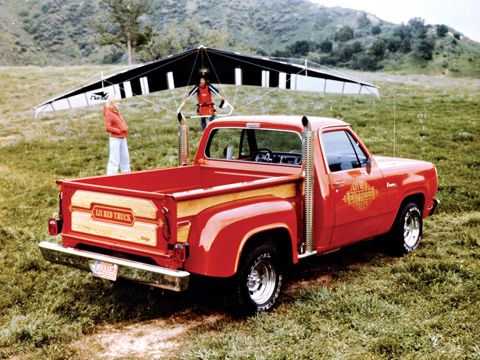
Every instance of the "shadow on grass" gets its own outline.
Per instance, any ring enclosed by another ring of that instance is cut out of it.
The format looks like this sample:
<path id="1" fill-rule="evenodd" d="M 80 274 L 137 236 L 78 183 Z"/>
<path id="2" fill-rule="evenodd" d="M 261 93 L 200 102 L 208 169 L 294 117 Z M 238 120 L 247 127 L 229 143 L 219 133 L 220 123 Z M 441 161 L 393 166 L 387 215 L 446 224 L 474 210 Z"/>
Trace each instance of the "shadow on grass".
<path id="1" fill-rule="evenodd" d="M 172 318 L 189 320 L 211 315 L 231 315 L 238 316 L 235 311 L 233 300 L 232 279 L 218 279 L 196 276 L 192 276 L 188 291 L 178 293 L 152 288 L 126 281 L 119 281 L 112 286 L 112 298 L 114 307 L 120 311 L 114 318 L 119 321 L 130 320 L 147 320 L 161 318 Z M 347 280 L 348 276 L 355 276 L 355 271 L 369 266 L 385 264 L 392 261 L 394 257 L 390 255 L 386 247 L 384 238 L 377 238 L 370 241 L 360 243 L 346 247 L 334 253 L 305 259 L 298 264 L 290 268 L 286 277 L 287 281 L 280 299 L 280 303 L 288 303 L 295 300 L 296 293 L 307 287 L 318 286 L 334 287 Z"/>

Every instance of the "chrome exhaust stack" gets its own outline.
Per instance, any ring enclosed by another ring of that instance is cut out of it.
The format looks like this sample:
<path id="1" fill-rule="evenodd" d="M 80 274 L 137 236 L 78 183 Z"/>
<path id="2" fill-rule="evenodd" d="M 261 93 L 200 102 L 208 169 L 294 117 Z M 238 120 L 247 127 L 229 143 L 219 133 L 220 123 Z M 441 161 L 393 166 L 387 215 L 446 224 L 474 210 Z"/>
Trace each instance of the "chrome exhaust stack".
<path id="1" fill-rule="evenodd" d="M 179 122 L 178 131 L 178 166 L 184 166 L 189 165 L 189 136 L 188 123 L 184 115 L 180 112 L 178 112 L 177 117 Z"/>
<path id="2" fill-rule="evenodd" d="M 317 253 L 313 249 L 313 231 L 314 209 L 314 168 L 313 137 L 313 131 L 311 130 L 311 126 L 306 116 L 303 116 L 302 123 L 304 130 L 302 136 L 302 171 L 304 175 L 304 201 L 303 205 L 304 219 L 304 246 L 302 246 L 301 253 L 298 258 L 302 258 Z"/>

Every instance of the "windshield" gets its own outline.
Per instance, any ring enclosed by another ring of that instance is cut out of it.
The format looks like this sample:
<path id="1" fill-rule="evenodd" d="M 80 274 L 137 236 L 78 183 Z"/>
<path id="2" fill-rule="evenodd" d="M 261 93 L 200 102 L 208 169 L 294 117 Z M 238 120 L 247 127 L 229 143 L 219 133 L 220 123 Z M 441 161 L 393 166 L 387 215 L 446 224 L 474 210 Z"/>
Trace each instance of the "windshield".
<path id="1" fill-rule="evenodd" d="M 213 130 L 208 141 L 205 153 L 206 157 L 212 159 L 243 161 L 247 161 L 297 166 L 301 165 L 302 159 L 301 151 L 302 145 L 300 134 L 295 132 L 264 129 L 221 128 Z"/>

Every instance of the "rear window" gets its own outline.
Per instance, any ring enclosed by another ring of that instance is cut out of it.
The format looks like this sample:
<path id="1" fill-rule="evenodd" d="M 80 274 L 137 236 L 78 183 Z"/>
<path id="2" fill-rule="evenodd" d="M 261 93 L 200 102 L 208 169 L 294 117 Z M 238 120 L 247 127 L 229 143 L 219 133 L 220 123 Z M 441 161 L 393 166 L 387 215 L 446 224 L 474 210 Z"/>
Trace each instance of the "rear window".
<path id="1" fill-rule="evenodd" d="M 212 130 L 205 153 L 207 158 L 213 159 L 254 162 L 297 166 L 301 165 L 302 141 L 299 133 L 288 131 L 284 131 L 264 129 L 223 128 Z"/>

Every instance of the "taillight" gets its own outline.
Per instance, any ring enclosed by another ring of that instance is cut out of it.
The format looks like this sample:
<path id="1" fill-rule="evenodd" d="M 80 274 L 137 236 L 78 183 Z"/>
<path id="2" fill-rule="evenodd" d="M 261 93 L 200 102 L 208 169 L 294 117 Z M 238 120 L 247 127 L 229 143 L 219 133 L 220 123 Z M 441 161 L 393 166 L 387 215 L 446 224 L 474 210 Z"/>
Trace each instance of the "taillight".
<path id="1" fill-rule="evenodd" d="M 49 233 L 53 236 L 55 236 L 59 234 L 61 232 L 62 228 L 62 220 L 58 220 L 54 218 L 50 218 L 48 222 Z"/>
<path id="2" fill-rule="evenodd" d="M 188 258 L 189 254 L 189 246 L 186 242 L 185 244 L 177 243 L 174 248 L 174 257 L 177 261 L 178 262 L 183 263 Z"/>

